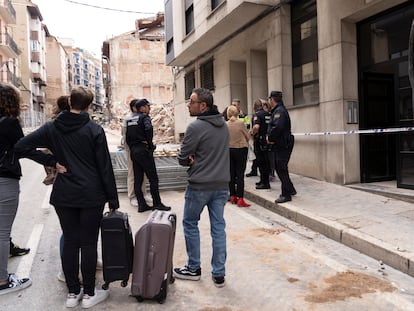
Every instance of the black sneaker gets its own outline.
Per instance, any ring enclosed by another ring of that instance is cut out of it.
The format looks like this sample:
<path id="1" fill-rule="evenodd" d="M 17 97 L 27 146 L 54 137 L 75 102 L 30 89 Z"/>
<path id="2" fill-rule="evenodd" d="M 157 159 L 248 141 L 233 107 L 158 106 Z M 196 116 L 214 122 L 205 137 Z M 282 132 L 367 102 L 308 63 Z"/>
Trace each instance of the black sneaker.
<path id="1" fill-rule="evenodd" d="M 153 209 L 154 208 L 150 206 L 145 203 L 146 204 L 139 205 L 138 208 L 138 212 L 140 213 L 148 211 Z"/>
<path id="2" fill-rule="evenodd" d="M 189 269 L 188 266 L 183 266 L 185 267 L 178 268 L 174 268 L 173 273 L 174 276 L 179 279 L 190 280 L 196 281 L 200 280 L 201 276 L 201 268 L 194 270 Z"/>
<path id="3" fill-rule="evenodd" d="M 9 293 L 16 291 L 21 290 L 28 287 L 32 284 L 32 280 L 29 278 L 23 278 L 19 279 L 15 274 L 9 274 L 7 283 L 3 285 L 0 285 L 0 295 L 1 295 Z"/>
<path id="4" fill-rule="evenodd" d="M 225 285 L 225 277 L 223 276 L 213 276 L 212 278 L 215 286 L 219 288 L 224 287 Z"/>
<path id="5" fill-rule="evenodd" d="M 163 203 L 157 203 L 159 204 L 154 204 L 153 208 L 151 209 L 156 210 L 170 211 L 171 209 L 171 207 L 169 206 L 164 205 Z"/>
<path id="6" fill-rule="evenodd" d="M 253 172 L 250 172 L 246 174 L 246 177 L 251 177 L 258 176 L 258 174 Z"/>
<path id="7" fill-rule="evenodd" d="M 22 256 L 27 254 L 30 252 L 30 248 L 21 248 L 16 244 L 14 244 L 10 239 L 10 244 L 9 257 Z"/>

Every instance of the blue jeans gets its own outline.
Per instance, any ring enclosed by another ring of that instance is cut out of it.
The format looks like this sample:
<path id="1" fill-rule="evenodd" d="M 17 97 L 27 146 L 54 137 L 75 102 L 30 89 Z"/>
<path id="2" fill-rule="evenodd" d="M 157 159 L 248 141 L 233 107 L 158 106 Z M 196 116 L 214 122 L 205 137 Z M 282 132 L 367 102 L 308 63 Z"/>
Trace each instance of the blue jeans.
<path id="1" fill-rule="evenodd" d="M 223 216 L 224 212 L 224 207 L 228 199 L 228 190 L 197 190 L 187 187 L 185 193 L 185 200 L 183 221 L 183 225 L 186 244 L 186 248 L 188 257 L 188 266 L 192 271 L 201 267 L 200 256 L 200 235 L 198 225 L 202 211 L 206 205 L 209 213 L 213 252 L 211 262 L 213 276 L 225 276 L 225 265 L 227 253 L 226 248 L 226 235 L 225 228 L 226 224 Z"/>

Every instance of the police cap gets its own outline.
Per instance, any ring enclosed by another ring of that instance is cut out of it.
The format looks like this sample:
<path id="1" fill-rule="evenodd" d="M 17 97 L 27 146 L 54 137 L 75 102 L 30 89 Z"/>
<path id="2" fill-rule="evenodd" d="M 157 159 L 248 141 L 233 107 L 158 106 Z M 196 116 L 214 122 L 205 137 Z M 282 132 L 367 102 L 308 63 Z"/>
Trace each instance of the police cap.
<path id="1" fill-rule="evenodd" d="M 135 105 L 136 108 L 138 109 L 143 106 L 147 105 L 151 105 L 151 104 L 147 99 L 143 98 L 144 99 L 136 100 Z"/>
<path id="2" fill-rule="evenodd" d="M 271 94 L 270 92 L 269 98 L 282 98 L 282 92 L 280 91 L 271 91 Z"/>

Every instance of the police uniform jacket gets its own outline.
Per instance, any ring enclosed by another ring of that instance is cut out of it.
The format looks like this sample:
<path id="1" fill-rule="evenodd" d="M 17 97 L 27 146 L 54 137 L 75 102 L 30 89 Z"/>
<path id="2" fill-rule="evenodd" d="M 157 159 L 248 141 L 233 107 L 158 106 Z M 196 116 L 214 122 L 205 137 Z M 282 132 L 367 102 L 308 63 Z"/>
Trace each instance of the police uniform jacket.
<path id="1" fill-rule="evenodd" d="M 135 145 L 141 145 L 146 146 L 151 149 L 153 148 L 153 142 L 152 144 L 153 136 L 153 128 L 152 123 L 150 117 L 146 113 L 138 112 L 126 120 L 126 142 L 130 148 Z"/>
<path id="2" fill-rule="evenodd" d="M 254 139 L 254 140 L 262 145 L 266 145 L 266 137 L 268 125 L 270 118 L 270 114 L 262 109 L 259 109 L 254 115 L 253 121 L 253 125 L 259 125 L 259 129 L 257 133 L 255 134 Z"/>
<path id="3" fill-rule="evenodd" d="M 287 149 L 289 142 L 291 138 L 291 121 L 287 110 L 281 100 L 271 111 L 271 118 L 268 125 L 268 129 L 267 133 L 269 141 L 274 143 L 272 148 L 275 150 L 280 150 Z"/>

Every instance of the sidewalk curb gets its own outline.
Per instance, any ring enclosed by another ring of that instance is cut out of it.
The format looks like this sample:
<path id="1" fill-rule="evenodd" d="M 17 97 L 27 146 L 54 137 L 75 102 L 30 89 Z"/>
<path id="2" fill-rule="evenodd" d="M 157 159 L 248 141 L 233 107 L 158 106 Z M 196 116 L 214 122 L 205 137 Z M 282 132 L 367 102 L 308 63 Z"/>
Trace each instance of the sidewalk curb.
<path id="1" fill-rule="evenodd" d="M 302 210 L 290 202 L 282 204 L 278 204 L 259 196 L 245 189 L 245 196 L 246 198 L 265 208 L 286 218 L 302 225 L 325 236 L 360 252 L 368 256 L 378 260 L 402 272 L 414 277 L 414 254 L 410 252 L 400 251 L 396 250 L 394 246 L 352 228 L 347 227 L 337 222 L 333 221 L 327 219 Z"/>

